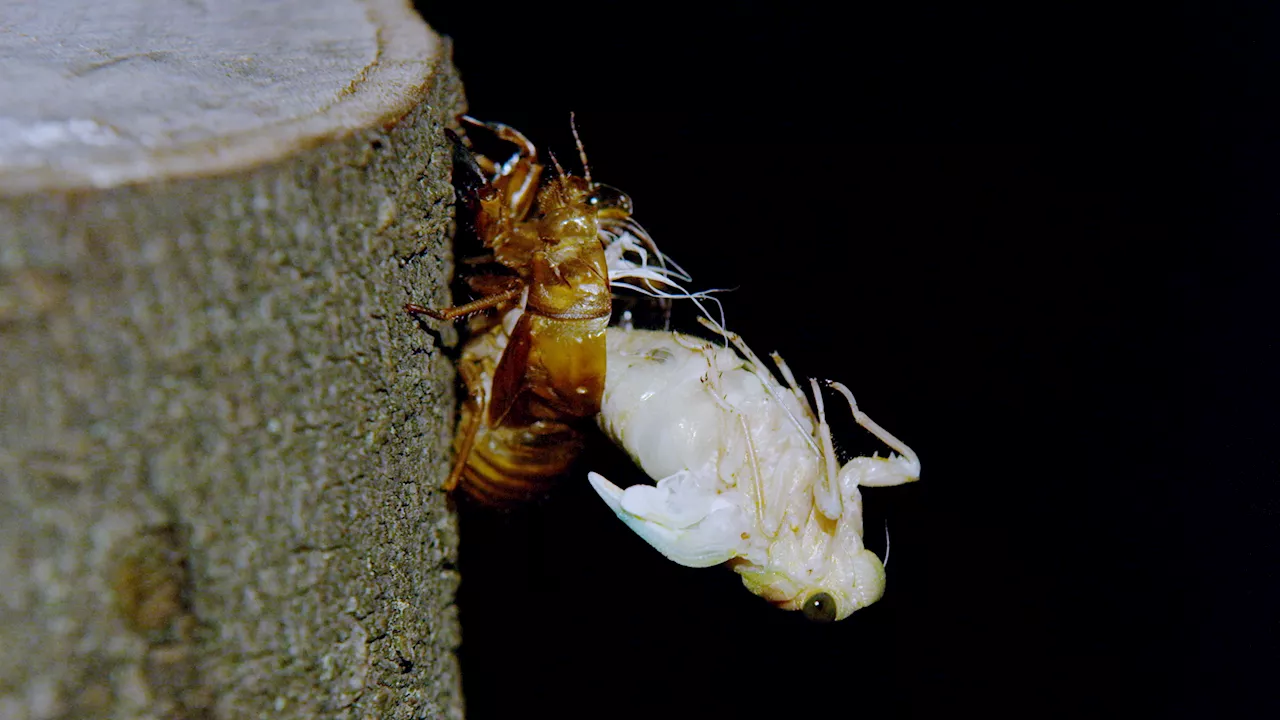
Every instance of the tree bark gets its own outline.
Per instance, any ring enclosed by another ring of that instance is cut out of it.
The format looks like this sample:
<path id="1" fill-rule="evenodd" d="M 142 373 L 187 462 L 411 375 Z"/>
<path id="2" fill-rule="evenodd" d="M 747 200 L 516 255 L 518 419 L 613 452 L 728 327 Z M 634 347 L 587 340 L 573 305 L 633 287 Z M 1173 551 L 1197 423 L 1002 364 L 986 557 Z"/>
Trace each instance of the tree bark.
<path id="1" fill-rule="evenodd" d="M 449 154 L 441 131 L 464 106 L 448 47 L 400 0 L 166 2 L 70 0 L 30 4 L 0 0 L 0 52 L 12 72 L 0 77 L 0 666 L 0 718 L 460 717 L 455 520 L 438 488 L 449 468 L 455 403 L 452 366 L 439 347 L 453 339 L 404 315 L 403 302 L 447 306 L 453 209 Z"/>

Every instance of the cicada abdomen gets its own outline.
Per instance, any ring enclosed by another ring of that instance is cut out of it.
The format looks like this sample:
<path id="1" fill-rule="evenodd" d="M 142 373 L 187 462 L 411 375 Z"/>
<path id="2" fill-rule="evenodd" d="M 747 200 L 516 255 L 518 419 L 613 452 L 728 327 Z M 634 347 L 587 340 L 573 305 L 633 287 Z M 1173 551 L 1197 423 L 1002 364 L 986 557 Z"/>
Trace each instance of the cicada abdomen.
<path id="1" fill-rule="evenodd" d="M 545 492 L 555 478 L 564 474 L 578 457 L 583 445 L 583 434 L 578 418 L 558 413 L 534 396 L 525 396 L 497 421 L 493 419 L 494 382 L 516 324 L 523 315 L 521 309 L 512 309 L 506 312 L 507 322 L 496 323 L 480 334 L 472 336 L 464 347 L 459 363 L 459 373 L 468 392 L 455 441 L 457 460 L 446 486 L 448 490 L 459 488 L 469 496 L 487 505 L 504 506 L 527 500 Z M 530 332 L 527 328 L 521 332 L 528 338 Z"/>

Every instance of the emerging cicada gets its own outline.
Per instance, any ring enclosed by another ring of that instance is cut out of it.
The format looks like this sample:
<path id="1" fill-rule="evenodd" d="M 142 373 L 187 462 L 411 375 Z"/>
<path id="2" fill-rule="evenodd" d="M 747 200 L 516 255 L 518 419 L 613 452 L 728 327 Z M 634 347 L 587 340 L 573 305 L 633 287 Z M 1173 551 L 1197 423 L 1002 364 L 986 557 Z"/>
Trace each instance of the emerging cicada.
<path id="1" fill-rule="evenodd" d="M 446 484 L 490 505 L 501 505 L 539 495 L 573 463 L 583 446 L 582 422 L 598 414 L 605 378 L 605 331 L 611 317 L 611 278 L 637 278 L 645 293 L 681 274 L 665 268 L 665 260 L 640 226 L 631 219 L 631 199 L 620 191 L 592 180 L 583 147 L 573 128 L 584 169 L 583 177 L 571 175 L 555 162 L 556 176 L 545 179 L 535 146 L 514 128 L 496 123 L 483 123 L 464 116 L 462 122 L 484 130 L 515 146 L 515 153 L 501 165 L 470 150 L 453 134 L 455 170 L 476 211 L 474 228 L 500 271 L 474 275 L 467 281 L 482 297 L 470 303 L 437 311 L 409 303 L 405 310 L 446 321 L 491 310 L 473 321 L 458 367 L 468 394 L 455 442 L 458 458 Z"/>
<path id="2" fill-rule="evenodd" d="M 703 323 L 728 339 L 739 352 L 679 333 L 610 328 L 608 336 L 608 369 L 599 424 L 658 484 L 619 488 L 597 473 L 589 473 L 590 482 L 599 495 L 632 530 L 673 561 L 693 568 L 729 563 L 750 590 L 785 610 L 801 609 L 810 620 L 837 621 L 881 598 L 885 584 L 884 565 L 864 544 L 860 487 L 897 485 L 918 479 L 921 464 L 914 452 L 859 410 L 849 389 L 836 382 L 827 383 L 846 398 L 858 423 L 899 454 L 854 458 L 842 466 L 837 464 L 819 385 L 811 380 L 816 413 L 779 355 L 771 356 L 787 386 L 777 380 L 737 335 L 702 317 Z"/>

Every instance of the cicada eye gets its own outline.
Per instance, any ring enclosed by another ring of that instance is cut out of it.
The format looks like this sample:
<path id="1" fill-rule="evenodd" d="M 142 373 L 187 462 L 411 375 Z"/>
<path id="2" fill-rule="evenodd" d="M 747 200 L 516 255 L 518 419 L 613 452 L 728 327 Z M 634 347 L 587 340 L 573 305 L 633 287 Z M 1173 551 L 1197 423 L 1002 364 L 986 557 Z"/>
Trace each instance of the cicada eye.
<path id="1" fill-rule="evenodd" d="M 834 621 L 837 616 L 837 603 L 831 595 L 825 592 L 817 592 L 807 598 L 802 607 L 802 611 L 805 617 L 813 622 L 825 623 Z"/>
<path id="2" fill-rule="evenodd" d="M 588 202 L 594 208 L 598 216 L 604 218 L 624 218 L 630 216 L 633 212 L 633 203 L 629 196 L 620 190 L 611 186 L 597 183 L 594 187 L 594 191 L 589 197 Z"/>

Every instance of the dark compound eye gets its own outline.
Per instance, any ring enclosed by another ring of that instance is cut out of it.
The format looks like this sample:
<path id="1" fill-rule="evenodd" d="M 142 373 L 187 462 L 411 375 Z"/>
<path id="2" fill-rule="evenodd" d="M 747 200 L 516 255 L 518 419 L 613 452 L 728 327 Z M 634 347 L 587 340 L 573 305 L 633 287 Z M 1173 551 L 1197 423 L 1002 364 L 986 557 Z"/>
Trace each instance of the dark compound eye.
<path id="1" fill-rule="evenodd" d="M 817 592 L 807 598 L 803 604 L 802 611 L 806 618 L 815 622 L 825 623 L 835 621 L 837 614 L 837 605 L 835 599 L 826 592 Z"/>

